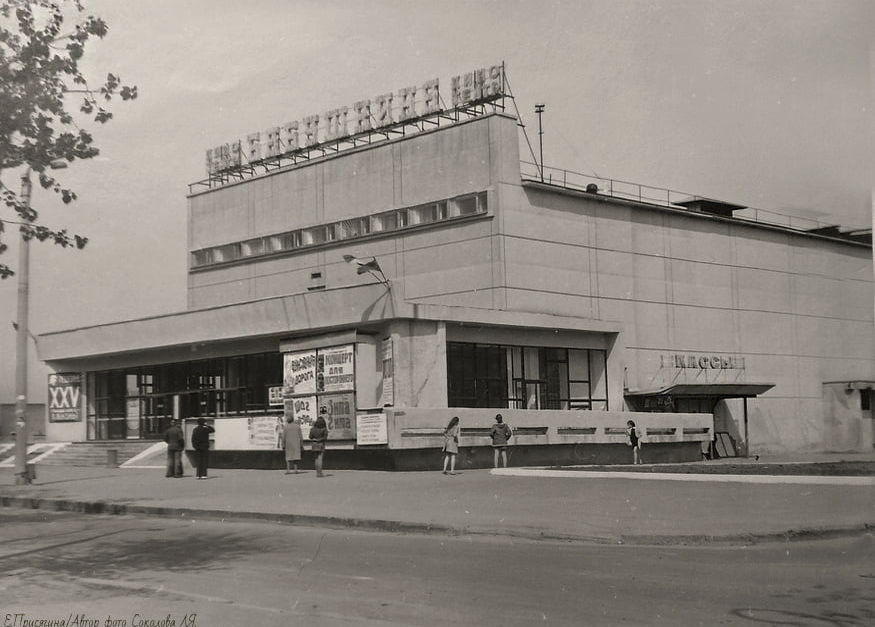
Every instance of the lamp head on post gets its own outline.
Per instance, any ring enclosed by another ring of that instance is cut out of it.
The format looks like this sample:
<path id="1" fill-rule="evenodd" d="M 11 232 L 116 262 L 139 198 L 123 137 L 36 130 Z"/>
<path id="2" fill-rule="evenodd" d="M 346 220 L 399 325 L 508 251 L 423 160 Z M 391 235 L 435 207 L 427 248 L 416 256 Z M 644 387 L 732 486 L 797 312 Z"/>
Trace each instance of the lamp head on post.
<path id="1" fill-rule="evenodd" d="M 389 281 L 383 272 L 376 258 L 372 257 L 369 259 L 361 259 L 349 254 L 343 255 L 344 261 L 356 267 L 356 272 L 360 275 L 366 273 L 371 274 L 387 287 L 391 290 Z"/>

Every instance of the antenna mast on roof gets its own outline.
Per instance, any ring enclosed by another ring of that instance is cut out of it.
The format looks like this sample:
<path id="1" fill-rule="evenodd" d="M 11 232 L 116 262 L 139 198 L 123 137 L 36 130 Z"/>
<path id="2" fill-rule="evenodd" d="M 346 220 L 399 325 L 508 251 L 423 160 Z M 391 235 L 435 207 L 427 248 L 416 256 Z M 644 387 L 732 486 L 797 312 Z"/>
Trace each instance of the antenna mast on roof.
<path id="1" fill-rule="evenodd" d="M 545 104 L 541 103 L 535 105 L 535 111 L 538 115 L 539 125 L 539 135 L 540 155 L 539 170 L 542 184 L 544 182 L 543 157 L 543 137 L 542 118 L 542 114 L 545 109 Z"/>

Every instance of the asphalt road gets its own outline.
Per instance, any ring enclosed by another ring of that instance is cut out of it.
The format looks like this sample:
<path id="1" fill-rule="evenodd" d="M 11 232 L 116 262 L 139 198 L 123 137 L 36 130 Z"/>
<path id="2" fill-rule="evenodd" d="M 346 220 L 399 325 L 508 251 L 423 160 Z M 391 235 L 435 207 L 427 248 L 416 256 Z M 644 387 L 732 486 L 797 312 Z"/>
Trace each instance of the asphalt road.
<path id="1" fill-rule="evenodd" d="M 769 625 L 867 627 L 875 622 L 875 539 L 869 534 L 843 539 L 730 547 L 663 547 L 589 545 L 495 537 L 448 537 L 324 529 L 263 523 L 237 523 L 97 515 L 0 508 L 2 582 L 0 586 L 0 619 L 5 627 L 26 627 L 25 621 L 61 619 L 81 627 L 222 627 L 235 625 L 334 626 L 535 625 Z"/>

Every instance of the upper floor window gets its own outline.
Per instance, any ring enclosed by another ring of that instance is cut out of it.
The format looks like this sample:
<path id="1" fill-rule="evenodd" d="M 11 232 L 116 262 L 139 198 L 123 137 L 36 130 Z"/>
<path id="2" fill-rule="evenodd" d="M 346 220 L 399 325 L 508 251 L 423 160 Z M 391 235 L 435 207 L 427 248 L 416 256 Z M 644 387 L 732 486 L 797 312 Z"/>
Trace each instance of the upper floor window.
<path id="1" fill-rule="evenodd" d="M 263 238 L 259 238 L 251 240 L 242 243 L 241 248 L 241 252 L 243 256 L 248 256 L 259 255 L 265 252 L 265 242 Z"/>
<path id="2" fill-rule="evenodd" d="M 227 261 L 231 261 L 239 258 L 240 254 L 241 244 L 237 243 L 233 243 L 217 247 L 213 249 L 214 261 L 218 262 Z"/>
<path id="3" fill-rule="evenodd" d="M 481 195 L 477 194 L 473 195 L 456 198 L 453 203 L 455 207 L 456 211 L 455 215 L 472 215 L 481 212 L 481 201 L 485 206 L 485 195 L 481 199 Z"/>

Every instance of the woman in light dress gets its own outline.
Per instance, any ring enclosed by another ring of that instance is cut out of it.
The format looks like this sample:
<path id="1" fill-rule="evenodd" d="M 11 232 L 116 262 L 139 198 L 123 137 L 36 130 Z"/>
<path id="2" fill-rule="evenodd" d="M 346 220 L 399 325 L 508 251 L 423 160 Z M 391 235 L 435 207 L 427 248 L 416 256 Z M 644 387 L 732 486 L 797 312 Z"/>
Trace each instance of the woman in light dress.
<path id="1" fill-rule="evenodd" d="M 458 453 L 458 449 L 460 429 L 458 416 L 454 416 L 449 422 L 444 432 L 444 437 L 445 441 L 443 449 L 444 453 L 443 474 L 447 474 L 456 475 L 455 471 L 456 457 Z M 448 464 L 450 469 L 449 474 L 447 470 Z"/>

